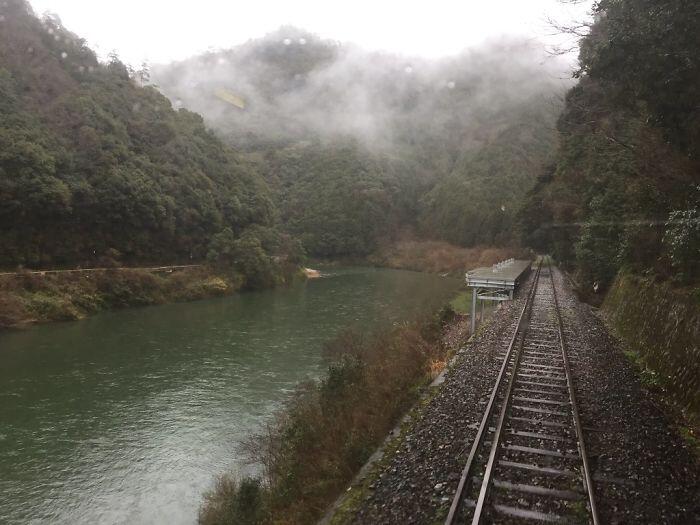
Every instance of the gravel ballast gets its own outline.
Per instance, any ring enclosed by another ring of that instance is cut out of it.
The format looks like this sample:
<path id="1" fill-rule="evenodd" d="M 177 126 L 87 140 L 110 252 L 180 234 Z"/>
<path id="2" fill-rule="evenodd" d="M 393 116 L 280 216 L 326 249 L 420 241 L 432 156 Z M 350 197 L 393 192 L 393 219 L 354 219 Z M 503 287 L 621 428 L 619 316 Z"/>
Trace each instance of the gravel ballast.
<path id="1" fill-rule="evenodd" d="M 595 483 L 596 498 L 602 523 L 621 524 L 700 524 L 700 462 L 650 394 L 642 388 L 636 370 L 623 354 L 621 346 L 608 332 L 598 311 L 578 301 L 563 275 L 555 270 L 554 275 L 571 362 L 575 388 Z M 348 519 L 354 523 L 436 523 L 444 519 L 456 489 L 462 469 L 502 362 L 502 352 L 508 346 L 533 275 L 518 290 L 514 301 L 502 303 L 489 322 L 461 350 L 430 400 L 414 414 L 398 444 L 392 440 L 392 450 L 386 450 L 387 460 L 364 481 L 365 495 Z"/>

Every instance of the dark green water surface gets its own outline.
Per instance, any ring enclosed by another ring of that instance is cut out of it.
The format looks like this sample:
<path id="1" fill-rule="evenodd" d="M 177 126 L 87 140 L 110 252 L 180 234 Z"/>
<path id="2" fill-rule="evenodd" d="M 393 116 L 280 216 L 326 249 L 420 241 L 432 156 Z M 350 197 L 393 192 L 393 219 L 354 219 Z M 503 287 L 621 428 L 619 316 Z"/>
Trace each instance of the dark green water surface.
<path id="1" fill-rule="evenodd" d="M 243 473 L 257 468 L 244 463 L 239 444 L 269 418 L 301 380 L 321 375 L 325 367 L 320 345 L 348 324 L 369 328 L 405 320 L 440 306 L 456 292 L 458 282 L 432 275 L 383 269 L 346 268 L 326 270 L 324 277 L 287 289 L 241 294 L 228 298 L 104 313 L 84 321 L 40 326 L 22 331 L 0 334 L 0 523 L 83 523 L 166 524 L 195 523 L 202 492 L 210 488 L 215 475 L 230 469 Z"/>

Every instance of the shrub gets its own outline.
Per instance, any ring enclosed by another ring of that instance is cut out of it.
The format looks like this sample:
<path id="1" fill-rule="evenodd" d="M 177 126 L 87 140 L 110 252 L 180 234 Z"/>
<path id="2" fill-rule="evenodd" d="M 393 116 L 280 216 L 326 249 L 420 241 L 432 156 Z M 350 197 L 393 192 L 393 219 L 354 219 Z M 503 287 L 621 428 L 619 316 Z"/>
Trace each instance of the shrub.
<path id="1" fill-rule="evenodd" d="M 0 293 L 0 328 L 7 327 L 29 320 L 29 317 L 24 302 L 14 295 Z"/>
<path id="2" fill-rule="evenodd" d="M 96 279 L 96 284 L 99 291 L 108 305 L 115 307 L 123 307 L 135 305 L 145 305 L 163 302 L 161 281 L 157 276 L 149 272 L 140 270 L 131 270 L 125 271 L 109 270 L 104 272 L 98 272 Z"/>
<path id="3" fill-rule="evenodd" d="M 270 238 L 272 234 L 270 229 L 265 229 L 261 231 L 252 228 L 245 231 L 239 238 L 235 237 L 233 232 L 230 228 L 226 228 L 219 233 L 213 236 L 209 246 L 207 258 L 210 263 L 222 269 L 233 269 L 245 277 L 245 287 L 250 289 L 270 287 L 276 283 L 278 270 L 272 259 L 268 254 L 263 246 L 263 242 L 274 244 Z M 257 237 L 263 233 L 263 241 Z"/>
<path id="4" fill-rule="evenodd" d="M 50 295 L 43 293 L 35 293 L 30 296 L 28 306 L 28 310 L 36 315 L 39 319 L 46 320 L 64 321 L 71 320 L 76 320 L 81 317 L 80 312 L 64 297 Z"/>
<path id="5" fill-rule="evenodd" d="M 22 284 L 23 288 L 28 291 L 33 292 L 44 290 L 47 288 L 46 284 L 45 277 L 39 274 L 34 273 L 28 270 L 21 270 L 19 273 L 19 279 Z"/>
<path id="6" fill-rule="evenodd" d="M 677 272 L 677 279 L 682 282 L 689 282 L 700 277 L 700 185 L 695 191 L 698 203 L 683 210 L 672 211 L 666 224 L 666 232 L 664 236 L 664 242 L 667 246 L 672 268 Z"/>
<path id="7" fill-rule="evenodd" d="M 205 504 L 199 512 L 199 523 L 203 525 L 223 525 L 227 524 L 248 525 L 255 525 L 267 522 L 267 511 L 264 491 L 259 480 L 245 477 L 239 484 L 230 476 L 222 476 L 217 481 L 214 489 L 205 495 Z"/>
<path id="8" fill-rule="evenodd" d="M 173 275 L 167 278 L 166 291 L 170 298 L 179 301 L 189 301 L 226 295 L 232 289 L 232 285 L 222 277 L 202 275 L 193 276 L 189 275 Z"/>

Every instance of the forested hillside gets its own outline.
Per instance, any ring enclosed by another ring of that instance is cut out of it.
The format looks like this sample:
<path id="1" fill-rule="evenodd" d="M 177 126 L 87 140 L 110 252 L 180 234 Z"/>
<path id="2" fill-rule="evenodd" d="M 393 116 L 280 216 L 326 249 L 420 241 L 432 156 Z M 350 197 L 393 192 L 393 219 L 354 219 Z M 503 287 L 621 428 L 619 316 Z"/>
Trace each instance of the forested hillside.
<path id="1" fill-rule="evenodd" d="M 581 41 L 579 83 L 567 95 L 565 108 L 557 123 L 561 142 L 554 161 L 541 176 L 522 213 L 526 243 L 542 250 L 553 250 L 559 259 L 577 269 L 582 283 L 587 288 L 595 283 L 606 288 L 620 269 L 674 280 L 682 284 L 696 282 L 700 276 L 700 4 L 694 0 L 601 0 L 595 6 L 595 21 L 589 34 Z"/>
<path id="2" fill-rule="evenodd" d="M 271 187 L 280 212 L 280 219 L 290 233 L 299 238 L 309 252 L 321 257 L 353 256 L 364 255 L 373 249 L 381 237 L 388 236 L 398 230 L 397 218 L 406 214 L 400 207 L 402 199 L 400 175 L 387 159 L 367 153 L 355 140 L 349 139 L 331 144 L 323 144 L 318 141 L 293 143 L 287 146 L 267 150 L 259 164 Z"/>
<path id="3" fill-rule="evenodd" d="M 513 242 L 514 210 L 555 148 L 554 123 L 566 82 L 566 66 L 558 60 L 544 60 L 540 45 L 515 40 L 494 44 L 452 58 L 432 61 L 369 52 L 288 27 L 238 47 L 147 70 L 134 71 L 114 56 L 101 63 L 81 38 L 67 31 L 56 17 L 37 18 L 23 0 L 4 3 L 0 35 L 0 237 L 0 266 L 53 267 L 121 263 L 129 264 L 201 261 L 207 257 L 251 268 L 265 266 L 267 255 L 301 255 L 300 246 L 277 233 L 278 227 L 301 241 L 308 253 L 324 258 L 366 256 L 404 232 L 465 245 Z M 243 263 L 242 250 L 257 254 Z"/>
<path id="4" fill-rule="evenodd" d="M 521 243 L 543 251 L 553 251 L 559 260 L 576 268 L 583 283 L 607 286 L 621 267 L 692 282 L 698 278 L 700 231 L 700 90 L 700 7 L 688 0 L 597 2 L 593 26 L 581 43 L 578 83 L 572 88 L 564 61 L 544 58 L 541 45 L 516 40 L 490 44 L 448 59 L 430 60 L 369 52 L 289 27 L 234 48 L 135 73 L 114 57 L 101 64 L 81 39 L 64 29 L 56 18 L 37 19 L 22 0 L 5 4 L 0 39 L 0 262 L 4 267 L 93 264 L 104 257 L 129 262 L 179 262 L 212 258 L 238 262 L 241 250 L 258 254 L 244 264 L 250 270 L 271 254 L 302 251 L 290 238 L 280 238 L 277 227 L 299 240 L 310 255 L 325 257 L 366 256 L 405 232 L 461 245 Z"/>
<path id="5" fill-rule="evenodd" d="M 185 109 L 174 110 L 169 100 L 152 87 L 140 87 L 132 78 L 132 72 L 115 57 L 102 64 L 82 40 L 64 29 L 56 18 L 37 19 L 24 0 L 8 0 L 2 4 L 0 23 L 0 265 L 7 267 L 22 265 L 32 267 L 93 265 L 105 259 L 127 263 L 167 263 L 205 259 L 214 234 L 252 237 L 248 230 L 271 232 L 274 220 L 273 204 L 265 182 L 252 166 L 208 131 L 200 116 Z"/>
<path id="6" fill-rule="evenodd" d="M 152 67 L 151 80 L 177 104 L 200 112 L 226 142 L 247 152 L 271 186 L 283 229 L 300 237 L 311 255 L 327 257 L 366 255 L 403 232 L 465 245 L 513 242 L 514 212 L 556 147 L 555 123 L 565 88 L 571 85 L 566 64 L 557 58 L 546 58 L 540 44 L 518 40 L 489 44 L 452 58 L 429 60 L 369 52 L 286 26 L 273 33 L 232 49 L 209 53 L 175 64 Z"/>
<path id="7" fill-rule="evenodd" d="M 556 117 L 556 106 L 542 107 L 534 100 L 532 107 L 523 107 L 510 115 L 512 123 L 489 142 L 475 151 L 466 151 L 456 163 L 454 168 L 432 188 L 422 201 L 421 214 L 421 224 L 426 235 L 444 239 L 455 244 L 466 246 L 481 244 L 502 246 L 516 242 L 517 214 L 526 193 L 533 185 L 534 181 L 555 152 L 556 138 L 553 122 Z"/>

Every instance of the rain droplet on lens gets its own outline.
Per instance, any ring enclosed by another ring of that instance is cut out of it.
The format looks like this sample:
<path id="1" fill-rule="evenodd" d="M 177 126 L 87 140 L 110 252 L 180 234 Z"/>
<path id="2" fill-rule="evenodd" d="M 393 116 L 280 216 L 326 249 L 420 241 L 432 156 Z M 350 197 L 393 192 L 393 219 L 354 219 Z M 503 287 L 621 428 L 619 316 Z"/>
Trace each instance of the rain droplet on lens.
<path id="1" fill-rule="evenodd" d="M 455 85 L 456 85 L 454 81 L 448 81 L 446 84 L 446 86 L 450 89 L 454 89 Z"/>
<path id="2" fill-rule="evenodd" d="M 47 30 L 48 34 L 52 34 L 54 33 L 54 29 L 50 27 Z"/>
<path id="3" fill-rule="evenodd" d="M 411 74 L 413 71 L 413 67 L 409 65 L 404 68 L 404 72 L 407 74 Z"/>
<path id="4" fill-rule="evenodd" d="M 298 42 L 299 42 L 300 45 L 305 45 L 307 41 L 306 40 L 305 38 L 300 38 Z"/>
<path id="5" fill-rule="evenodd" d="M 283 44 L 286 46 L 287 46 L 291 45 L 292 41 L 290 38 L 286 38 L 283 40 Z"/>
<path id="6" fill-rule="evenodd" d="M 68 55 L 65 51 L 61 53 L 61 57 L 62 59 L 66 59 Z"/>

